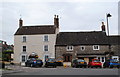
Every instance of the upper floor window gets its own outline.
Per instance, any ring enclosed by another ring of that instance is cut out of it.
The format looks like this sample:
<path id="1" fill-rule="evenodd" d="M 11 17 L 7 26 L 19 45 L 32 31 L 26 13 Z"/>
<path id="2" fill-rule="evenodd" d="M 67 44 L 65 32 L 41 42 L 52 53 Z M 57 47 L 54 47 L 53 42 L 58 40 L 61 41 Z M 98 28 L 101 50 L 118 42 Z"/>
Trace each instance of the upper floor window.
<path id="1" fill-rule="evenodd" d="M 23 46 L 23 52 L 26 52 L 26 46 Z"/>
<path id="2" fill-rule="evenodd" d="M 49 41 L 48 36 L 49 35 L 45 35 L 44 37 L 44 41 L 47 42 Z"/>
<path id="3" fill-rule="evenodd" d="M 48 45 L 44 45 L 44 51 L 48 51 Z"/>
<path id="4" fill-rule="evenodd" d="M 23 36 L 23 42 L 26 42 L 26 36 Z"/>
<path id="5" fill-rule="evenodd" d="M 85 50 L 85 46 L 81 46 L 81 50 L 84 51 Z"/>
<path id="6" fill-rule="evenodd" d="M 93 50 L 99 50 L 99 45 L 93 45 Z"/>
<path id="7" fill-rule="evenodd" d="M 66 47 L 67 51 L 73 51 L 73 46 L 68 46 Z"/>

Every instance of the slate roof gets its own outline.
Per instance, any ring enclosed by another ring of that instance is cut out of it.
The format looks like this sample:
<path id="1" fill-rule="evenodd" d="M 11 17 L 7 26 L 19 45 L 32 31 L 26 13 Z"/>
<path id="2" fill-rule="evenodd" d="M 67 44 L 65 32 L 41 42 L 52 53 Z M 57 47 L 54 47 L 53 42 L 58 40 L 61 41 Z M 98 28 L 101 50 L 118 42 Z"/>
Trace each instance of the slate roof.
<path id="1" fill-rule="evenodd" d="M 110 44 L 113 45 L 120 45 L 120 35 L 113 35 L 115 36 L 110 36 L 108 37 L 109 39 Z"/>
<path id="2" fill-rule="evenodd" d="M 107 45 L 108 43 L 106 33 L 101 31 L 92 31 L 90 32 L 61 32 L 57 35 L 56 46 L 59 45 L 57 46 L 62 45 L 60 46 L 65 45 L 104 45 L 102 44 Z"/>
<path id="3" fill-rule="evenodd" d="M 54 25 L 41 25 L 39 26 L 23 26 L 19 28 L 18 29 L 14 35 L 30 35 L 43 34 L 55 34 L 56 27 L 55 29 Z"/>

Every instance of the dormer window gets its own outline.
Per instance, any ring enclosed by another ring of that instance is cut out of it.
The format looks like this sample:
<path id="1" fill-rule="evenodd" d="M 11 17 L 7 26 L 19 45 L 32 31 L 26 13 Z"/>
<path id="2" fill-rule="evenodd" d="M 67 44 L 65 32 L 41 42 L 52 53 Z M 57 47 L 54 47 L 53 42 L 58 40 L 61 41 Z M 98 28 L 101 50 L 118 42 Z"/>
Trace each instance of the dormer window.
<path id="1" fill-rule="evenodd" d="M 44 37 L 44 41 L 47 42 L 49 41 L 48 36 L 49 35 L 45 35 Z"/>
<path id="2" fill-rule="evenodd" d="M 73 46 L 68 46 L 66 47 L 67 51 L 73 51 Z"/>
<path id="3" fill-rule="evenodd" d="M 99 45 L 93 45 L 93 50 L 99 50 Z"/>
<path id="4" fill-rule="evenodd" d="M 23 36 L 23 42 L 26 42 L 26 36 Z"/>

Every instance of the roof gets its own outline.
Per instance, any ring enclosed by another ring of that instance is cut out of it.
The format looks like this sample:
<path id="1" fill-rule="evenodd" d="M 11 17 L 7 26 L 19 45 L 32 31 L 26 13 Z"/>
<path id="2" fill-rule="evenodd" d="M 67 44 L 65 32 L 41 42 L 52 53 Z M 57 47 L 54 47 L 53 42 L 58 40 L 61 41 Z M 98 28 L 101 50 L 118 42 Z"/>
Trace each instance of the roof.
<path id="1" fill-rule="evenodd" d="M 107 46 L 108 43 L 106 33 L 101 31 L 93 31 L 89 32 L 60 32 L 57 36 L 56 45 L 62 45 L 60 46 L 65 45 L 92 45 L 90 44 L 94 45 L 98 45 L 103 44 L 101 45 L 106 44 Z"/>
<path id="2" fill-rule="evenodd" d="M 16 35 L 30 35 L 43 34 L 55 34 L 55 30 L 56 30 L 54 26 L 55 25 L 41 25 L 39 26 L 23 26 L 19 28 L 18 29 L 15 34 Z"/>
<path id="3" fill-rule="evenodd" d="M 109 36 L 109 41 L 111 45 L 120 45 L 120 35 L 116 35 L 112 36 Z"/>

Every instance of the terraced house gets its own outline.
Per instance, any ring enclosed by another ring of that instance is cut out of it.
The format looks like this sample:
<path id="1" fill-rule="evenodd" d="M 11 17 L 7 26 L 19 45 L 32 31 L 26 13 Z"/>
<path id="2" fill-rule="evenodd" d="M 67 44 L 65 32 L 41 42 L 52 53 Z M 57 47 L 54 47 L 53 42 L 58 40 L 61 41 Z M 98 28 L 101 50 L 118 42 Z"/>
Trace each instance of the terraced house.
<path id="1" fill-rule="evenodd" d="M 29 58 L 30 54 L 37 54 L 39 58 L 43 60 L 44 61 L 47 59 L 45 58 L 51 57 L 55 58 L 55 47 L 56 37 L 59 32 L 59 20 L 58 15 L 55 15 L 54 20 L 54 24 L 52 25 L 41 25 L 27 26 L 23 26 L 23 21 L 21 18 L 19 21 L 19 27 L 15 34 L 14 35 L 14 46 L 15 44 L 14 51 L 14 62 L 24 64 L 27 59 Z"/>

